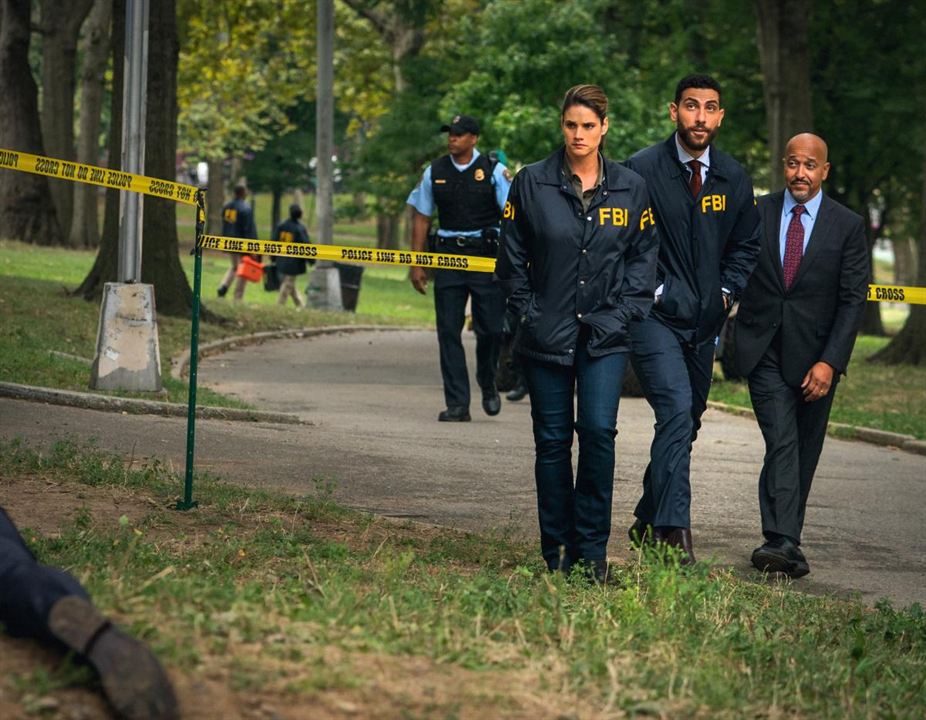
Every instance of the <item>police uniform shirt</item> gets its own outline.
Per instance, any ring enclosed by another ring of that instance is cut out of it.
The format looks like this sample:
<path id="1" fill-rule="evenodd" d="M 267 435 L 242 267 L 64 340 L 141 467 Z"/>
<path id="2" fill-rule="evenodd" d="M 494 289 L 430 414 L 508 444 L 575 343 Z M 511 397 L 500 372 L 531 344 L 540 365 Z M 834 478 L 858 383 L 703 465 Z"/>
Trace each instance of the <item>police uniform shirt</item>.
<path id="1" fill-rule="evenodd" d="M 410 193 L 407 200 L 407 204 L 412 205 L 420 214 L 430 217 L 434 214 L 435 209 L 431 175 L 431 168 L 430 163 L 425 170 L 419 183 Z M 495 189 L 495 195 L 499 210 L 503 211 L 511 184 L 506 167 L 500 163 L 496 163 L 491 180 Z M 455 231 L 451 229 L 439 228 L 437 234 L 442 237 L 453 237 L 458 236 L 477 237 L 481 235 L 481 230 L 469 231 Z M 454 166 L 458 171 L 463 172 L 467 169 L 477 160 L 480 155 L 479 151 L 474 147 L 471 161 L 462 166 L 451 159 Z"/>

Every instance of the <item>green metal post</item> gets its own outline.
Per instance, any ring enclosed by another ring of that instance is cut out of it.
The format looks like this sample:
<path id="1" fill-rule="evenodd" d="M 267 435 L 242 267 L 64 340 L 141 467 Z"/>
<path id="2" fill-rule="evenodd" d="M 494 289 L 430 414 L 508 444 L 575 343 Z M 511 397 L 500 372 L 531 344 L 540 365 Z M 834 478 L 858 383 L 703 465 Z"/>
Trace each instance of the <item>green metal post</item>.
<path id="1" fill-rule="evenodd" d="M 196 224 L 196 240 L 194 248 L 194 276 L 189 371 L 187 442 L 185 482 L 183 499 L 177 502 L 176 510 L 190 510 L 199 504 L 192 499 L 195 434 L 197 378 L 198 366 L 198 346 L 202 269 L 202 250 L 200 240 L 204 232 L 206 217 L 206 206 L 205 202 L 206 188 L 200 188 L 196 194 L 197 211 Z"/>

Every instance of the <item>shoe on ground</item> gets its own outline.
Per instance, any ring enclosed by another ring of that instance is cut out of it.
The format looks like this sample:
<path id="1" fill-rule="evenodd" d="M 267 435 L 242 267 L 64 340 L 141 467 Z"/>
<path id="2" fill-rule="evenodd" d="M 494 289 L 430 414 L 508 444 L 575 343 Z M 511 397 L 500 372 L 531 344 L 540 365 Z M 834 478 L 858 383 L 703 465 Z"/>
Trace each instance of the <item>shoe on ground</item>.
<path id="1" fill-rule="evenodd" d="M 488 391 L 483 391 L 482 400 L 482 407 L 486 414 L 490 416 L 494 416 L 499 414 L 501 407 L 501 400 L 498 391 L 494 387 Z"/>
<path id="2" fill-rule="evenodd" d="M 228 286 L 222 285 L 220 285 L 217 290 L 217 296 L 220 298 L 225 297 L 228 291 Z"/>
<path id="3" fill-rule="evenodd" d="M 87 660 L 99 675 L 105 696 L 119 717 L 129 720 L 177 720 L 179 716 L 178 704 L 167 675 L 146 645 L 122 632 L 106 618 L 87 600 L 78 596 L 67 596 L 55 602 L 49 614 L 48 623 L 50 632 L 66 646 Z"/>
<path id="4" fill-rule="evenodd" d="M 693 550 L 692 536 L 689 528 L 683 528 L 680 527 L 672 529 L 664 534 L 664 541 L 666 545 L 676 548 L 682 552 L 679 561 L 679 565 L 686 566 L 694 564 L 696 560 Z"/>
<path id="5" fill-rule="evenodd" d="M 655 546 L 657 542 L 662 541 L 663 539 L 661 532 L 657 531 L 653 526 L 639 518 L 635 518 L 633 525 L 628 530 L 628 534 L 632 547 L 637 548 L 645 546 Z"/>
<path id="6" fill-rule="evenodd" d="M 797 579 L 806 575 L 810 572 L 808 562 L 798 546 L 790 539 L 783 536 L 775 540 L 767 542 L 753 552 L 751 560 L 755 568 L 764 573 L 775 573 L 784 574 L 793 579 Z"/>
<path id="7" fill-rule="evenodd" d="M 471 417 L 468 408 L 456 406 L 452 406 L 440 412 L 438 418 L 439 422 L 467 422 L 471 421 Z"/>
<path id="8" fill-rule="evenodd" d="M 506 394 L 506 398 L 508 401 L 515 402 L 522 400 L 528 394 L 528 390 L 526 386 L 523 382 L 519 382 L 513 389 Z"/>

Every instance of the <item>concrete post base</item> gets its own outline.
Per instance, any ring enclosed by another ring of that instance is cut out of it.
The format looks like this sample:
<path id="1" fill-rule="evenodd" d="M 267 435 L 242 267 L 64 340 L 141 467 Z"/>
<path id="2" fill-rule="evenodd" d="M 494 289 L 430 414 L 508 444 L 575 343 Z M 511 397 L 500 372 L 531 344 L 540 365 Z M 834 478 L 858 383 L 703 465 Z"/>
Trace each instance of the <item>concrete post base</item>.
<path id="1" fill-rule="evenodd" d="M 316 309 L 339 311 L 343 309 L 339 271 L 331 262 L 319 261 L 314 267 L 311 273 L 306 291 L 307 299 L 307 306 Z"/>
<path id="2" fill-rule="evenodd" d="M 160 391 L 162 386 L 154 290 L 153 285 L 136 283 L 106 283 L 104 289 L 95 355 L 91 369 L 90 388 L 99 390 Z"/>

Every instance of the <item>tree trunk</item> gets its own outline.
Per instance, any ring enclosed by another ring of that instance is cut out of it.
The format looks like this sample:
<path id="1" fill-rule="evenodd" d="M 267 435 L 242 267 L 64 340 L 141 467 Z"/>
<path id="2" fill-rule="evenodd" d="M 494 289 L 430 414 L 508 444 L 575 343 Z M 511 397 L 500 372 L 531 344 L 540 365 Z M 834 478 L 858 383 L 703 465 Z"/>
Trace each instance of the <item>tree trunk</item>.
<path id="1" fill-rule="evenodd" d="M 81 296 L 88 300 L 100 299 L 104 283 L 117 281 L 118 241 L 120 202 L 120 192 L 113 189 L 106 189 L 103 229 L 98 252 L 93 266 L 87 276 L 73 294 Z M 118 169 L 121 163 L 122 128 L 123 122 L 123 92 L 125 36 L 125 0 L 114 0 L 113 5 L 111 30 L 113 66 L 113 75 L 110 111 L 111 116 L 108 149 L 108 167 Z"/>
<path id="2" fill-rule="evenodd" d="M 755 0 L 757 23 L 757 36 L 762 74 L 767 118 L 771 176 L 771 189 L 777 189 L 784 184 L 782 161 L 787 140 L 798 132 L 810 132 L 813 126 L 810 75 L 811 60 L 807 32 L 810 13 L 809 3 L 798 0 Z"/>
<path id="3" fill-rule="evenodd" d="M 926 365 L 926 305 L 914 305 L 910 305 L 910 313 L 902 329 L 887 346 L 871 357 L 868 361 L 892 365 L 899 364 Z M 916 286 L 926 287 L 926 226 L 926 153 L 924 153 L 923 164 L 921 214 L 917 248 L 918 260 L 916 278 Z"/>
<path id="4" fill-rule="evenodd" d="M 150 100 L 147 106 L 145 149 L 145 173 L 149 176 L 174 180 L 176 175 L 177 123 L 177 68 L 179 49 L 177 30 L 175 0 L 161 0 L 151 12 L 149 22 L 149 45 L 147 89 Z M 142 281 L 154 285 L 159 313 L 170 315 L 188 315 L 192 304 L 192 292 L 180 261 L 176 225 L 177 204 L 166 199 L 146 197 L 143 222 Z M 183 205 L 183 211 L 193 214 L 192 208 Z"/>
<path id="5" fill-rule="evenodd" d="M 40 130 L 36 86 L 29 64 L 30 22 L 31 0 L 0 0 L 0 97 L 4 98 L 0 106 L 0 148 L 36 154 L 45 154 Z M 60 237 L 60 229 L 52 203 L 48 177 L 0 169 L 0 237 L 41 245 L 50 245 Z"/>
<path id="6" fill-rule="evenodd" d="M 222 211 L 225 195 L 224 160 L 220 158 L 207 159 L 208 171 L 207 210 L 207 234 L 221 235 L 222 225 Z"/>
<path id="7" fill-rule="evenodd" d="M 918 264 L 915 249 L 915 241 L 908 237 L 894 237 L 892 243 L 894 258 L 894 281 L 896 285 L 906 286 L 915 284 Z"/>
<path id="8" fill-rule="evenodd" d="M 81 45 L 83 63 L 80 74 L 80 127 L 77 148 L 77 161 L 81 163 L 99 165 L 99 139 L 104 82 L 104 75 L 110 52 L 110 30 L 113 0 L 95 0 L 94 6 L 85 26 Z M 73 208 L 69 244 L 74 247 L 96 247 L 99 243 L 99 229 L 97 205 L 99 190 L 95 186 L 77 183 L 74 187 Z"/>
<path id="9" fill-rule="evenodd" d="M 92 5 L 93 0 L 42 0 L 41 8 L 42 56 L 42 94 L 41 125 L 48 156 L 74 161 L 74 138 L 75 70 L 77 66 L 77 41 L 80 28 Z M 50 184 L 53 201 L 63 234 L 55 241 L 64 244 L 69 236 L 73 207 L 73 187 L 70 182 L 57 181 Z"/>
<path id="10" fill-rule="evenodd" d="M 281 221 L 281 208 L 283 191 L 275 187 L 272 192 L 271 224 L 271 231 L 275 230 Z"/>
<path id="11" fill-rule="evenodd" d="M 882 336 L 886 334 L 881 316 L 880 303 L 866 301 L 860 333 L 865 335 Z M 862 212 L 866 223 L 866 238 L 870 268 L 869 283 L 874 283 L 874 247 L 877 237 L 876 233 L 872 228 L 871 213 L 867 199 L 854 207 L 863 208 Z"/>
<path id="12" fill-rule="evenodd" d="M 398 238 L 399 220 L 400 216 L 396 214 L 380 212 L 376 215 L 377 238 L 377 247 L 384 249 L 398 249 Z"/>

